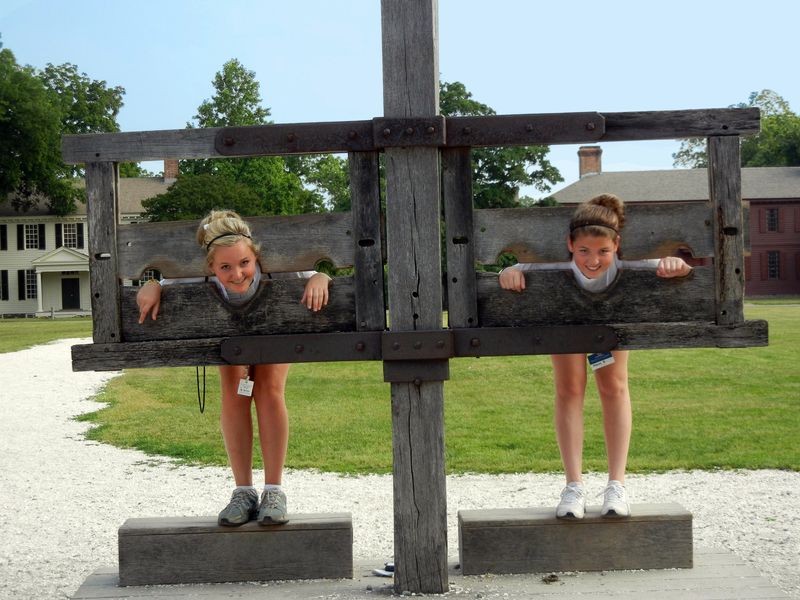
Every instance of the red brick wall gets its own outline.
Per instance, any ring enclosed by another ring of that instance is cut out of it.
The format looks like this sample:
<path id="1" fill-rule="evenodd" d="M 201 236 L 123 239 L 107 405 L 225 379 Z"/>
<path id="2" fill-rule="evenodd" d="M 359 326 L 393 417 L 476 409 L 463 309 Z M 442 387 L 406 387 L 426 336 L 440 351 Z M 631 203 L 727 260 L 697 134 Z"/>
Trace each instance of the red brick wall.
<path id="1" fill-rule="evenodd" d="M 750 216 L 750 234 L 751 256 L 746 258 L 746 296 L 773 295 L 800 295 L 800 199 L 781 202 L 772 201 L 768 202 L 751 201 Z M 776 278 L 770 278 L 768 263 L 769 252 L 778 252 L 780 267 Z M 768 209 L 776 209 L 778 214 L 777 231 L 770 231 L 767 222 Z"/>

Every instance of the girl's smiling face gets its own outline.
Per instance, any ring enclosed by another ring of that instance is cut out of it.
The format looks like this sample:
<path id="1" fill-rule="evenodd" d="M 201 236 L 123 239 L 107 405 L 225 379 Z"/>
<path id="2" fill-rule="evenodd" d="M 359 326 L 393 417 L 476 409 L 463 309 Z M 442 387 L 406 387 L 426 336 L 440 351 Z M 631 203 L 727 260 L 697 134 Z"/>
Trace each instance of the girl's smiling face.
<path id="1" fill-rule="evenodd" d="M 612 264 L 619 247 L 620 237 L 615 241 L 606 236 L 582 235 L 578 234 L 573 242 L 568 236 L 567 244 L 575 262 L 582 274 L 591 279 L 597 278 L 607 271 Z"/>
<path id="2" fill-rule="evenodd" d="M 254 278 L 256 270 L 256 256 L 246 240 L 241 239 L 231 246 L 217 246 L 214 250 L 210 268 L 221 284 L 228 290 L 238 293 L 242 293 L 248 290 Z"/>

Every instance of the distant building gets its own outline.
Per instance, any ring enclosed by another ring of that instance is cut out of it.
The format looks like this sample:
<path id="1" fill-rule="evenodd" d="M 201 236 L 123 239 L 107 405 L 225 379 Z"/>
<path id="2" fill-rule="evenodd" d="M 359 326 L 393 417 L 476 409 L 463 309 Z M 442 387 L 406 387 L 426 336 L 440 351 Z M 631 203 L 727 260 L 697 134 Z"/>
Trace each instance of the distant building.
<path id="1" fill-rule="evenodd" d="M 800 294 L 800 167 L 775 167 L 749 168 L 742 168 L 742 196 L 750 205 L 749 239 L 751 252 L 745 259 L 746 295 L 752 296 Z M 598 146 L 586 146 L 579 149 L 579 180 L 552 195 L 561 204 L 579 203 L 601 193 L 614 193 L 630 204 L 654 202 L 682 202 L 708 199 L 708 177 L 706 169 L 680 169 L 649 171 L 603 172 L 601 166 L 602 149 Z"/>
<path id="2" fill-rule="evenodd" d="M 16 212 L 9 200 L 0 204 L 0 315 L 65 316 L 91 314 L 89 277 L 88 234 L 86 205 L 79 202 L 77 212 L 63 217 L 49 215 L 44 202 L 26 212 Z M 142 201 L 165 192 L 177 175 L 177 161 L 165 161 L 165 177 L 120 178 L 120 225 L 142 221 Z"/>

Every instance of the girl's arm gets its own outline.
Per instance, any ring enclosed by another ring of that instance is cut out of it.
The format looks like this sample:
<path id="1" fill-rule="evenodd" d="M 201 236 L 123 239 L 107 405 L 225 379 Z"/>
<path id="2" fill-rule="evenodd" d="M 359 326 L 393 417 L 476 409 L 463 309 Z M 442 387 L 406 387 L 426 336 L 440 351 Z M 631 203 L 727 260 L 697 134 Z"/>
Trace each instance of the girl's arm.
<path id="1" fill-rule="evenodd" d="M 331 278 L 324 273 L 317 272 L 309 278 L 306 284 L 303 295 L 300 301 L 303 305 L 304 303 L 309 310 L 316 312 L 327 305 L 329 297 L 328 289 Z"/>
<path id="2" fill-rule="evenodd" d="M 659 277 L 666 278 L 683 277 L 689 274 L 692 269 L 684 260 L 678 257 L 663 257 L 659 262 L 656 271 L 656 275 Z"/>
<path id="3" fill-rule="evenodd" d="M 503 289 L 519 292 L 525 289 L 525 276 L 521 269 L 517 268 L 519 265 L 513 265 L 502 270 L 499 275 L 498 279 L 501 287 Z"/>

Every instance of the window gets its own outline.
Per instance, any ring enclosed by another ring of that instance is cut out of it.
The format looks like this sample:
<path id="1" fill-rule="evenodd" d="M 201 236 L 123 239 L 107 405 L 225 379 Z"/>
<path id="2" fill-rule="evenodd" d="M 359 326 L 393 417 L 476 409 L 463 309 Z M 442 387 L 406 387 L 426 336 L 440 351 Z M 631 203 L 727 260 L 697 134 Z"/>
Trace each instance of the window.
<path id="1" fill-rule="evenodd" d="M 780 278 L 780 251 L 768 251 L 767 256 L 767 278 L 771 280 L 778 279 Z"/>
<path id="2" fill-rule="evenodd" d="M 38 249 L 39 245 L 39 229 L 37 225 L 25 224 L 25 249 Z"/>
<path id="3" fill-rule="evenodd" d="M 8 274 L 8 270 L 2 270 L 0 273 L 0 301 L 8 301 L 9 299 Z"/>
<path id="4" fill-rule="evenodd" d="M 4 251 L 8 249 L 7 246 L 7 224 L 0 224 L 0 251 Z"/>
<path id="5" fill-rule="evenodd" d="M 149 280 L 153 279 L 158 281 L 161 279 L 161 275 L 159 271 L 155 269 L 148 269 L 143 272 L 141 279 L 132 281 L 132 286 L 140 286 L 145 284 Z"/>
<path id="6" fill-rule="evenodd" d="M 56 247 L 66 247 L 70 248 L 83 249 L 84 245 L 83 227 L 83 223 L 64 223 L 66 224 L 57 223 L 55 227 Z"/>
<path id="7" fill-rule="evenodd" d="M 25 285 L 26 297 L 29 299 L 33 299 L 37 298 L 37 279 L 35 270 L 25 270 Z"/>
<path id="8" fill-rule="evenodd" d="M 766 227 L 768 232 L 775 232 L 779 231 L 779 208 L 767 208 L 766 211 Z"/>

